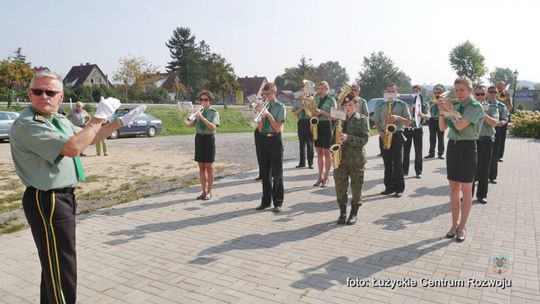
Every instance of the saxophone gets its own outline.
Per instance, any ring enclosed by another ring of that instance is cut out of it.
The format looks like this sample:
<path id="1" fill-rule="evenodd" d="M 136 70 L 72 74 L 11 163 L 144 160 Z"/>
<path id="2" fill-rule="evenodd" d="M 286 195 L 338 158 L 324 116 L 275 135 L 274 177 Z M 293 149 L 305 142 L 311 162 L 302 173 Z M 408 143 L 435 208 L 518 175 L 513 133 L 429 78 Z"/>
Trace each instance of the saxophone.
<path id="1" fill-rule="evenodd" d="M 388 102 L 387 105 L 387 110 L 384 131 L 385 129 L 385 136 L 383 145 L 383 149 L 388 150 L 392 149 L 391 148 L 392 143 L 393 135 L 397 129 L 396 125 L 391 123 L 389 123 L 390 116 L 392 115 L 392 110 L 394 102 Z"/>
<path id="2" fill-rule="evenodd" d="M 312 138 L 314 141 L 318 139 L 318 126 L 319 120 L 315 113 L 317 109 L 317 106 L 314 99 L 315 97 L 314 87 L 315 89 L 315 83 L 309 80 L 303 79 L 304 86 L 304 90 L 302 103 L 305 108 L 304 108 L 306 115 L 311 116 L 310 121 L 310 129 L 312 134 Z"/>
<path id="3" fill-rule="evenodd" d="M 333 165 L 334 169 L 337 169 L 340 165 L 340 164 L 342 157 L 342 151 L 341 146 L 342 142 L 340 138 L 340 136 L 342 133 L 342 123 L 341 119 L 338 119 L 335 130 L 335 144 L 330 147 L 332 154 Z"/>

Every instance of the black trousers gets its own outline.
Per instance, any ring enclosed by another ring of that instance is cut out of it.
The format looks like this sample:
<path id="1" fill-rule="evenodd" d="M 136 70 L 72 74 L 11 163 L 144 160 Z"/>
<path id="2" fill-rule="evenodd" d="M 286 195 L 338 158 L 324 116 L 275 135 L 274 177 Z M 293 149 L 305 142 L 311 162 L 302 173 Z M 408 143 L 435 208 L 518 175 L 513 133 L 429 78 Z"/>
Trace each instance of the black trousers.
<path id="1" fill-rule="evenodd" d="M 487 197 L 488 189 L 488 178 L 489 174 L 490 166 L 493 151 L 493 142 L 491 137 L 483 137 L 476 140 L 478 154 L 477 155 L 476 181 L 478 181 L 478 188 L 475 196 L 479 199 Z M 475 189 L 475 185 L 473 182 L 472 195 L 474 196 Z"/>
<path id="2" fill-rule="evenodd" d="M 42 270 L 41 275 L 41 289 L 40 293 L 41 303 L 76 303 L 76 287 L 77 281 L 76 258 L 75 221 L 76 200 L 72 189 L 41 191 L 29 186 L 25 192 L 22 200 L 24 212 L 32 233 L 37 249 Z"/>
<path id="3" fill-rule="evenodd" d="M 438 152 L 438 156 L 440 156 L 444 155 L 445 148 L 444 143 L 444 131 L 440 131 L 438 118 L 430 118 L 429 121 L 430 146 L 428 155 L 435 155 L 435 146 L 437 142 Z"/>
<path id="4" fill-rule="evenodd" d="M 497 160 L 502 159 L 504 155 L 505 145 L 506 138 L 507 134 L 508 125 L 506 124 L 504 124 L 504 125 L 500 127 L 500 142 Z"/>
<path id="5" fill-rule="evenodd" d="M 309 166 L 313 165 L 314 152 L 312 134 L 310 128 L 310 123 L 309 119 L 299 119 L 297 123 L 297 129 L 299 141 L 299 145 L 300 159 L 299 166 L 306 166 L 306 155 L 307 157 L 307 162 Z"/>
<path id="6" fill-rule="evenodd" d="M 386 190 L 402 193 L 405 188 L 402 158 L 403 160 L 403 144 L 404 140 L 402 131 L 398 131 L 394 133 L 390 150 L 383 149 L 382 154 L 384 165 L 384 183 Z"/>
<path id="7" fill-rule="evenodd" d="M 261 150 L 261 168 L 263 191 L 263 196 L 261 201 L 261 205 L 270 207 L 272 200 L 275 207 L 279 207 L 282 206 L 284 198 L 283 171 L 283 148 L 281 134 L 273 134 L 273 136 L 269 137 L 262 133 L 260 142 Z"/>
<path id="8" fill-rule="evenodd" d="M 490 166 L 489 175 L 489 179 L 492 180 L 496 180 L 497 178 L 498 172 L 498 168 L 499 152 L 501 144 L 501 140 L 502 134 L 501 127 L 495 127 L 496 132 L 495 136 L 495 140 L 493 143 L 491 162 Z"/>
<path id="9" fill-rule="evenodd" d="M 258 129 L 259 128 L 255 128 L 254 135 L 254 139 L 256 151 L 256 155 L 259 169 L 259 177 L 263 176 L 262 175 L 262 171 L 261 170 L 262 166 L 261 159 L 262 161 L 261 154 L 261 149 L 260 145 L 261 139 L 261 134 Z"/>
<path id="10" fill-rule="evenodd" d="M 409 129 L 405 129 L 404 134 L 407 138 L 403 145 L 404 152 L 403 157 L 403 171 L 406 176 L 409 172 L 410 158 L 410 152 L 412 144 L 414 143 L 415 159 L 415 171 L 416 175 L 422 174 L 422 160 L 423 138 L 423 132 L 422 128 L 413 128 Z"/>

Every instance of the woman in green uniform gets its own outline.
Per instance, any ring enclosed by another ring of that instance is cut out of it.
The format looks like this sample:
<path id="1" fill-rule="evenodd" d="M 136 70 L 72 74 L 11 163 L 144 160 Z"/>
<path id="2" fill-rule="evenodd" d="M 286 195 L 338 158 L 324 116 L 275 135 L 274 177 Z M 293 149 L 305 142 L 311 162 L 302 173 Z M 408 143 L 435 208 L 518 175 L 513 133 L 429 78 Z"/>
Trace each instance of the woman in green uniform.
<path id="1" fill-rule="evenodd" d="M 449 129 L 446 159 L 447 165 L 447 176 L 451 191 L 450 198 L 452 210 L 452 225 L 450 230 L 447 234 L 448 239 L 457 236 L 456 241 L 461 242 L 465 240 L 465 229 L 472 202 L 472 184 L 474 180 L 477 161 L 477 148 L 476 143 L 484 117 L 484 111 L 479 102 L 473 99 L 471 95 L 473 91 L 471 80 L 465 76 L 460 76 L 455 80 L 454 85 L 457 100 L 454 104 L 449 100 L 439 100 L 437 105 L 440 112 L 439 117 L 439 126 L 441 131 Z M 462 200 L 460 205 L 460 191 L 462 194 Z"/>
<path id="2" fill-rule="evenodd" d="M 324 187 L 328 186 L 328 178 L 331 165 L 331 156 L 330 147 L 332 132 L 330 120 L 332 119 L 330 114 L 331 108 L 336 108 L 336 102 L 334 98 L 328 95 L 329 85 L 327 81 L 321 81 L 318 86 L 318 96 L 316 97 L 317 109 L 315 112 L 319 121 L 317 129 L 317 140 L 313 141 L 316 148 L 319 174 L 318 179 L 314 185 Z"/>
<path id="3" fill-rule="evenodd" d="M 215 159 L 215 139 L 214 135 L 220 122 L 219 117 L 219 112 L 210 106 L 213 99 L 213 94 L 207 90 L 203 90 L 198 94 L 198 98 L 204 110 L 196 112 L 195 119 L 189 122 L 188 125 L 196 127 L 195 145 L 195 161 L 198 161 L 200 181 L 202 192 L 196 199 L 209 200 L 212 196 L 212 189 L 214 177 L 213 163 Z"/>

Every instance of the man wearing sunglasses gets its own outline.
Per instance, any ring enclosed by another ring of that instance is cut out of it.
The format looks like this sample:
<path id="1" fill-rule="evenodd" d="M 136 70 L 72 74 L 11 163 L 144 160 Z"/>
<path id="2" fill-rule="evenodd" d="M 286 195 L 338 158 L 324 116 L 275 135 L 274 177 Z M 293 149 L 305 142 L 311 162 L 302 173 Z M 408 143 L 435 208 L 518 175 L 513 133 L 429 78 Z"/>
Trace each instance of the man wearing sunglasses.
<path id="1" fill-rule="evenodd" d="M 475 97 L 483 106 L 485 114 L 478 138 L 476 141 L 477 149 L 477 155 L 476 180 L 478 184 L 476 195 L 478 202 L 485 204 L 487 203 L 488 183 L 488 179 L 493 148 L 493 143 L 495 135 L 495 127 L 499 120 L 499 113 L 497 105 L 497 101 L 493 98 L 497 93 L 496 89 L 493 87 L 488 88 L 488 96 L 492 97 L 491 101 L 486 101 L 486 87 L 483 85 L 478 85 L 475 89 Z M 475 188 L 475 184 L 473 181 L 472 188 L 472 194 L 474 197 Z"/>
<path id="2" fill-rule="evenodd" d="M 27 187 L 22 200 L 24 212 L 31 229 L 42 268 L 41 281 L 41 303 L 76 303 L 76 278 L 75 221 L 76 203 L 75 192 L 78 182 L 85 179 L 84 169 L 78 155 L 88 146 L 109 136 L 114 130 L 132 122 L 134 118 L 145 110 L 145 106 L 140 106 L 117 120 L 102 127 L 103 122 L 111 120 L 115 111 L 120 105 L 120 101 L 114 98 L 102 99 L 97 106 L 94 117 L 90 119 L 84 129 L 73 125 L 65 116 L 57 113 L 60 104 L 64 96 L 62 83 L 56 74 L 46 71 L 35 73 L 31 81 L 28 96 L 32 105 L 24 110 L 13 124 L 10 138 L 11 152 L 16 171 L 23 184 Z"/>

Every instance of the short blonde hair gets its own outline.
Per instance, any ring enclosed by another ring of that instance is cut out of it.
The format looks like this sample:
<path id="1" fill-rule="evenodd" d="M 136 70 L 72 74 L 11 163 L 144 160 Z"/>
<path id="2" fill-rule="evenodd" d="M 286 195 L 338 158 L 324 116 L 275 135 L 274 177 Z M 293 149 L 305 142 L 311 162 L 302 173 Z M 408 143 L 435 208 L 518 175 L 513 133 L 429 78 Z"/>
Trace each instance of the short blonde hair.
<path id="1" fill-rule="evenodd" d="M 52 79 L 57 81 L 59 84 L 59 90 L 62 91 L 63 91 L 63 84 L 59 76 L 55 73 L 49 71 L 43 70 L 45 71 L 40 71 L 35 73 L 32 78 L 30 84 L 29 88 L 33 88 L 34 84 L 37 79 L 46 78 Z"/>
<path id="2" fill-rule="evenodd" d="M 327 81 L 323 81 L 319 82 L 318 86 L 323 86 L 327 89 L 329 89 L 329 85 Z"/>
<path id="3" fill-rule="evenodd" d="M 473 85 L 471 79 L 466 76 L 459 76 L 454 82 L 454 86 L 457 84 L 462 84 L 469 88 L 469 90 L 473 90 Z"/>

